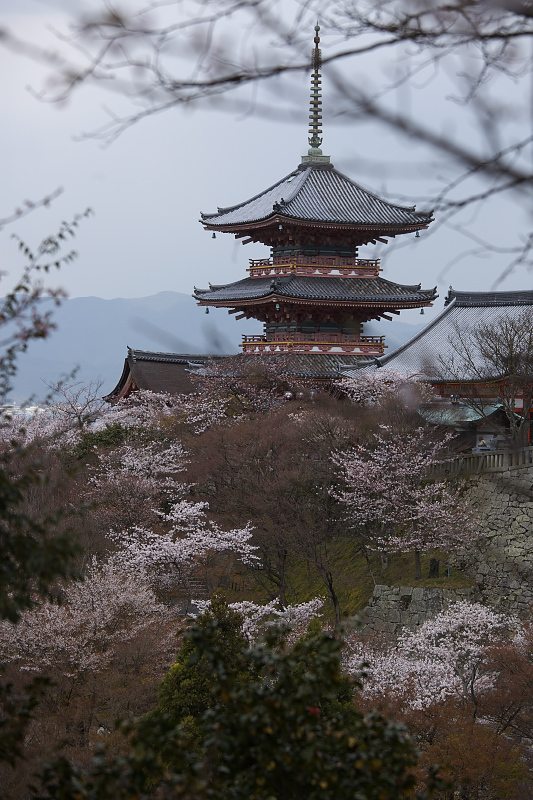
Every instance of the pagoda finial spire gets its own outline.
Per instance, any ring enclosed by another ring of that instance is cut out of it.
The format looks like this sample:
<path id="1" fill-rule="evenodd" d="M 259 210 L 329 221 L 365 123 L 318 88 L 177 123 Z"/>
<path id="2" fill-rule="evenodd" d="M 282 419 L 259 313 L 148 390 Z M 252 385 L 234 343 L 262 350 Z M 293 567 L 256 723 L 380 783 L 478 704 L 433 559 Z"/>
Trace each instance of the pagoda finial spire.
<path id="1" fill-rule="evenodd" d="M 310 127 L 309 131 L 310 137 L 308 141 L 312 149 L 318 149 L 323 141 L 322 137 L 321 122 L 322 118 L 321 83 L 321 75 L 320 71 L 322 63 L 321 50 L 319 47 L 320 39 L 319 34 L 320 28 L 318 24 L 315 27 L 315 38 L 314 36 L 315 47 L 312 54 L 312 62 L 313 70 L 311 82 L 310 118 Z"/>
<path id="2" fill-rule="evenodd" d="M 321 75 L 320 71 L 322 64 L 321 49 L 319 48 L 320 40 L 319 34 L 320 28 L 317 20 L 314 40 L 315 46 L 312 52 L 312 66 L 313 70 L 311 78 L 309 138 L 308 140 L 310 147 L 308 151 L 308 155 L 302 157 L 302 164 L 319 163 L 330 163 L 330 157 L 323 155 L 320 146 L 323 140 L 322 135 L 322 124 Z"/>

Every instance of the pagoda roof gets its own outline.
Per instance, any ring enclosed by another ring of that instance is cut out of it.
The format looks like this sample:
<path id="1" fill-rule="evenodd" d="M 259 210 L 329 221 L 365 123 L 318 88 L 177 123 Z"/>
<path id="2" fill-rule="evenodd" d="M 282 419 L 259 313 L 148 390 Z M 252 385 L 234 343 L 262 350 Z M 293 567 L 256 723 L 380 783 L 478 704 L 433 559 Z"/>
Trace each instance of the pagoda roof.
<path id="1" fill-rule="evenodd" d="M 250 225 L 277 216 L 299 221 L 359 226 L 378 229 L 384 226 L 389 228 L 420 227 L 428 225 L 432 220 L 432 212 L 416 212 L 414 207 L 406 207 L 393 204 L 365 189 L 329 164 L 304 164 L 269 188 L 247 201 L 231 207 L 221 208 L 215 214 L 202 214 L 201 222 L 209 229 Z"/>
<path id="2" fill-rule="evenodd" d="M 533 316 L 533 291 L 481 292 L 461 292 L 450 289 L 444 309 L 439 315 L 407 342 L 387 355 L 359 364 L 365 370 L 374 371 L 380 367 L 387 367 L 410 377 L 430 380 L 434 383 L 457 382 L 457 371 L 460 366 L 457 362 L 457 355 L 452 343 L 458 330 L 465 332 L 482 324 L 497 325 L 502 319 L 521 315 L 525 310 L 529 310 Z M 484 375 L 486 380 L 497 380 L 503 376 L 492 374 L 480 360 L 472 365 L 478 375 L 474 376 L 470 375 L 465 364 L 463 381 L 478 380 L 480 375 Z M 452 357 L 455 357 L 454 374 L 445 366 L 451 363 Z M 342 370 L 343 376 L 348 377 L 356 373 L 348 368 Z M 472 358 L 476 357 L 476 349 L 473 349 Z"/>
<path id="3" fill-rule="evenodd" d="M 212 285 L 207 290 L 195 288 L 193 296 L 202 303 L 229 305 L 263 299 L 269 297 L 280 297 L 303 301 L 314 301 L 342 303 L 375 304 L 385 305 L 392 304 L 424 304 L 432 301 L 437 297 L 436 289 L 421 289 L 420 285 L 403 285 L 392 282 L 380 277 L 373 278 L 329 277 L 291 275 L 277 278 L 246 278 L 230 284 L 217 286 Z"/>

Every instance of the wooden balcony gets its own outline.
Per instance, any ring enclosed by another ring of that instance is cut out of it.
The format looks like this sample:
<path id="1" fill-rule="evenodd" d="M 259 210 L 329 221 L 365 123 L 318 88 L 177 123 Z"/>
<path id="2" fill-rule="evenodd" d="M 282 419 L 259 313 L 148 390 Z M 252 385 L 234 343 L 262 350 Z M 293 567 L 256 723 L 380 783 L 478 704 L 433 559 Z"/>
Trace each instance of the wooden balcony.
<path id="1" fill-rule="evenodd" d="M 380 271 L 380 259 L 364 259 L 330 256 L 317 256 L 315 257 L 298 257 L 289 261 L 281 261 L 269 259 L 254 260 L 250 258 L 248 272 L 252 278 L 266 277 L 292 274 L 296 275 L 315 276 L 360 277 L 365 278 L 378 276 Z"/>
<path id="2" fill-rule="evenodd" d="M 319 333 L 281 332 L 276 334 L 244 336 L 241 345 L 244 353 L 278 353 L 282 352 L 305 353 L 353 354 L 370 357 L 383 355 L 385 347 L 384 338 L 375 336 L 363 337 L 348 334 L 334 333 Z"/>
<path id="3" fill-rule="evenodd" d="M 428 477 L 441 480 L 451 477 L 483 473 L 496 473 L 533 467 L 533 446 L 529 446 L 521 448 L 490 451 L 483 453 L 475 453 L 456 456 L 431 465 L 427 472 Z"/>

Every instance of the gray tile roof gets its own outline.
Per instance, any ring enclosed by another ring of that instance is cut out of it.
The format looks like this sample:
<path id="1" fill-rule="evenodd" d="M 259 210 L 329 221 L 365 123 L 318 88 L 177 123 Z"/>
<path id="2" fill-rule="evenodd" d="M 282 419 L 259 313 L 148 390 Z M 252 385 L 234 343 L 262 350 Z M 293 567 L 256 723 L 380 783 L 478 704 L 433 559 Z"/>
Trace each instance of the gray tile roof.
<path id="1" fill-rule="evenodd" d="M 182 354 L 135 350 L 128 347 L 128 355 L 125 360 L 122 374 L 115 388 L 102 399 L 112 403 L 130 392 L 132 383 L 139 389 L 172 394 L 189 393 L 196 390 L 196 386 L 191 382 L 190 371 L 194 364 L 204 364 L 212 359 L 216 360 L 222 357 L 206 354 Z"/>
<path id="2" fill-rule="evenodd" d="M 453 381 L 457 379 L 457 371 L 454 375 L 444 367 L 455 357 L 455 369 L 460 371 L 461 367 L 452 343 L 458 329 L 464 332 L 482 324 L 496 325 L 504 316 L 509 317 L 521 315 L 527 310 L 531 313 L 533 322 L 533 291 L 501 292 L 458 292 L 451 290 L 448 296 L 444 310 L 431 322 L 407 342 L 391 353 L 365 364 L 362 369 L 374 371 L 380 367 L 387 367 L 409 376 L 434 379 L 436 381 Z M 495 379 L 500 376 L 490 374 L 480 359 L 475 368 L 487 379 Z M 462 377 L 466 380 L 473 379 L 472 375 L 466 372 Z M 342 370 L 342 375 L 349 376 L 350 370 Z"/>
<path id="3" fill-rule="evenodd" d="M 273 186 L 244 203 L 226 208 L 219 208 L 216 214 L 202 214 L 202 223 L 211 226 L 238 225 L 264 220 L 276 214 L 299 220 L 373 226 L 427 225 L 432 220 L 432 212 L 416 212 L 414 207 L 402 207 L 388 202 L 362 187 L 330 166 L 303 165 Z"/>
<path id="4" fill-rule="evenodd" d="M 356 356 L 350 355 L 324 354 L 313 354 L 291 354 L 290 367 L 291 373 L 302 377 L 333 380 L 338 378 L 340 370 L 350 366 L 354 367 L 360 359 Z"/>
<path id="5" fill-rule="evenodd" d="M 138 361 L 148 361 L 162 363 L 170 363 L 189 364 L 190 362 L 199 363 L 205 363 L 210 360 L 218 357 L 208 354 L 185 354 L 165 353 L 153 351 L 136 350 L 128 347 L 128 356 L 134 364 Z"/>
<path id="6" fill-rule="evenodd" d="M 433 424 L 440 425 L 447 425 L 451 426 L 468 425 L 479 421 L 484 422 L 488 417 L 502 410 L 501 404 L 489 403 L 483 404 L 483 408 L 474 408 L 464 405 L 450 403 L 445 405 L 430 405 L 419 407 L 418 412 L 424 419 Z"/>
<path id="7" fill-rule="evenodd" d="M 436 296 L 436 289 L 421 289 L 419 285 L 412 286 L 397 284 L 380 277 L 371 278 L 328 277 L 291 275 L 286 277 L 270 278 L 247 278 L 231 284 L 219 286 L 212 285 L 209 290 L 195 289 L 194 296 L 198 300 L 210 302 L 224 302 L 228 303 L 265 298 L 273 295 L 297 299 L 343 302 L 415 303 L 432 301 Z"/>
<path id="8" fill-rule="evenodd" d="M 456 291 L 450 288 L 449 294 L 445 301 L 445 305 L 450 304 L 454 299 L 457 306 L 468 307 L 487 307 L 524 305 L 529 306 L 533 305 L 533 291 L 526 290 L 516 291 L 492 292 L 466 292 Z"/>
<path id="9" fill-rule="evenodd" d="M 228 356 L 216 356 L 208 354 L 181 354 L 134 350 L 128 347 L 128 356 L 125 360 L 123 372 L 115 388 L 103 399 L 111 403 L 115 402 L 131 390 L 132 380 L 138 389 L 142 389 L 172 394 L 189 393 L 197 390 L 197 386 L 191 380 L 191 372 L 196 372 L 196 368 L 201 367 L 211 361 L 219 361 Z M 306 378 L 331 379 L 338 377 L 340 368 L 357 363 L 357 356 L 338 354 L 290 354 L 290 373 Z M 247 355 L 240 355 L 245 360 Z"/>

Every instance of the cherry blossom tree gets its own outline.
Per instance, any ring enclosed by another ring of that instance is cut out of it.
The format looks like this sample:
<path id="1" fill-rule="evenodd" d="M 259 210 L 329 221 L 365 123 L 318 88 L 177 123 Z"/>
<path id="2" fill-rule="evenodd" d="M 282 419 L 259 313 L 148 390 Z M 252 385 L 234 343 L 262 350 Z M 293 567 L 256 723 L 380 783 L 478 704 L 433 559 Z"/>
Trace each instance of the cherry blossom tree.
<path id="1" fill-rule="evenodd" d="M 451 780 L 457 797 L 528 797 L 531 793 L 528 746 L 531 729 L 531 659 L 520 654 L 524 648 L 530 652 L 531 639 L 528 626 L 477 603 L 460 602 L 453 605 L 414 631 L 405 631 L 396 642 L 380 643 L 353 633 L 348 637 L 344 653 L 344 668 L 363 682 L 360 703 L 364 709 L 372 709 L 377 702 L 395 719 L 404 723 L 421 750 L 421 767 L 441 762 L 445 777 Z"/>
<path id="2" fill-rule="evenodd" d="M 411 396 L 414 392 L 415 381 L 394 369 L 390 368 L 383 368 L 372 371 L 361 370 L 350 377 L 345 377 L 335 382 L 334 387 L 339 394 L 347 396 L 353 403 L 364 406 L 368 406 L 377 403 L 389 397 L 400 398 L 404 395 Z"/>
<path id="3" fill-rule="evenodd" d="M 420 552 L 434 549 L 452 550 L 471 540 L 476 533 L 472 509 L 466 499 L 460 496 L 460 487 L 451 483 L 430 481 L 427 477 L 428 467 L 436 461 L 446 442 L 432 442 L 424 429 L 420 428 L 400 436 L 392 437 L 386 427 L 382 427 L 382 432 L 375 435 L 375 447 L 359 446 L 350 450 L 333 454 L 332 458 L 344 487 L 334 491 L 334 495 L 346 508 L 346 517 L 351 527 L 361 539 L 364 546 L 378 551 L 385 560 L 389 553 L 415 551 L 415 579 L 421 579 Z"/>
<path id="4" fill-rule="evenodd" d="M 178 477 L 184 471 L 188 462 L 187 452 L 179 441 L 157 439 L 147 442 L 135 439 L 134 443 L 121 445 L 107 452 L 95 450 L 98 463 L 89 467 L 89 478 L 83 491 L 85 499 L 94 505 L 95 519 L 100 521 L 103 530 L 150 525 L 154 522 L 157 511 L 167 502 L 175 502 L 186 494 L 190 487 Z"/>
<path id="5" fill-rule="evenodd" d="M 255 552 L 257 548 L 251 544 L 253 526 L 249 524 L 240 529 L 223 530 L 206 516 L 207 502 L 194 503 L 182 499 L 170 505 L 168 513 L 158 512 L 158 516 L 166 526 L 166 531 L 157 531 L 136 526 L 119 532 L 110 531 L 109 536 L 121 550 L 120 556 L 124 570 L 146 572 L 156 586 L 170 592 L 180 591 L 185 594 L 188 606 L 199 589 L 199 583 L 207 592 L 217 587 L 208 585 L 207 574 L 217 567 L 225 567 L 222 559 L 226 557 L 227 567 L 231 568 L 234 559 L 239 559 L 243 564 L 252 565 L 257 559 Z"/>
<path id="6" fill-rule="evenodd" d="M 414 709 L 423 709 L 443 702 L 448 698 L 453 697 L 472 704 L 476 713 L 480 695 L 494 687 L 498 672 L 491 665 L 491 653 L 494 648 L 513 641 L 523 633 L 519 620 L 496 612 L 478 603 L 458 602 L 424 623 L 416 631 L 405 631 L 393 645 L 372 647 L 357 640 L 348 643 L 345 655 L 345 667 L 350 674 L 361 674 L 361 664 L 366 663 L 363 692 L 367 696 L 375 699 L 389 694 L 400 698 L 402 703 Z"/>
<path id="7" fill-rule="evenodd" d="M 64 446 L 74 446 L 79 440 L 79 430 L 74 430 L 69 424 L 68 420 L 61 415 L 56 413 L 54 407 L 24 409 L 22 413 L 8 413 L 0 428 L 0 439 L 6 447 L 16 446 L 26 448 L 32 445 L 37 444 L 45 449 L 54 449 Z"/>
<path id="8" fill-rule="evenodd" d="M 178 423 L 194 434 L 201 434 L 216 424 L 229 424 L 244 414 L 279 406 L 288 399 L 287 394 L 289 376 L 286 360 L 282 357 L 276 358 L 275 363 L 270 359 L 257 356 L 243 356 L 239 355 L 210 362 L 191 376 L 197 387 L 195 393 L 174 395 L 140 390 L 110 406 L 101 416 L 94 428 L 98 430 L 117 423 L 126 428 L 160 428 L 170 423 Z"/>
<path id="9" fill-rule="evenodd" d="M 198 385 L 200 395 L 205 401 L 217 403 L 222 399 L 226 402 L 226 412 L 234 416 L 239 416 L 246 413 L 256 412 L 279 406 L 288 399 L 290 384 L 295 380 L 288 368 L 288 359 L 278 355 L 274 360 L 270 357 L 251 355 L 238 355 L 211 362 L 192 376 Z"/>
<path id="10" fill-rule="evenodd" d="M 98 465 L 94 468 L 90 482 L 99 491 L 104 490 L 106 486 L 111 485 L 118 488 L 126 477 L 134 477 L 140 489 L 148 494 L 163 491 L 174 495 L 183 493 L 185 486 L 175 480 L 175 475 L 185 470 L 188 461 L 186 451 L 180 442 L 156 442 L 139 446 L 123 445 L 107 453 L 98 453 Z"/>
<path id="11" fill-rule="evenodd" d="M 125 428 L 158 428 L 166 421 L 172 418 L 173 409 L 178 398 L 165 392 L 156 393 L 149 390 L 138 389 L 127 398 L 123 398 L 112 404 L 107 404 L 93 429 L 98 430 L 112 424 L 119 424 Z"/>
<path id="12" fill-rule="evenodd" d="M 288 643 L 292 644 L 305 633 L 307 626 L 311 620 L 321 616 L 320 612 L 324 604 L 324 598 L 316 597 L 310 601 L 288 606 L 281 609 L 278 601 L 274 600 L 262 605 L 249 601 L 242 601 L 228 604 L 229 608 L 241 615 L 243 620 L 242 629 L 244 634 L 250 643 L 254 643 L 268 628 L 275 625 L 289 628 Z M 209 609 L 212 601 L 200 601 L 195 602 L 201 614 Z"/>
<path id="13" fill-rule="evenodd" d="M 72 383 L 57 382 L 47 385 L 52 392 L 42 405 L 23 409 L 19 412 L 11 413 L 7 410 L 4 422 L 0 429 L 0 439 L 5 442 L 12 442 L 24 447 L 36 443 L 47 449 L 73 448 L 77 445 L 83 432 L 89 430 L 101 417 L 107 405 L 99 395 L 101 384 L 98 380 L 85 383 L 80 382 Z"/>
<path id="14" fill-rule="evenodd" d="M 219 396 L 210 391 L 204 392 L 199 387 L 200 391 L 190 394 L 155 393 L 148 390 L 137 390 L 128 397 L 120 400 L 107 408 L 94 426 L 94 430 L 100 430 L 117 423 L 128 430 L 159 429 L 178 423 L 194 434 L 201 434 L 213 425 L 230 421 L 226 409 L 231 398 Z"/>
<path id="15" fill-rule="evenodd" d="M 73 427 L 83 430 L 96 421 L 100 416 L 105 406 L 105 402 L 99 394 L 104 381 L 94 380 L 87 383 L 80 381 L 68 383 L 60 381 L 46 384 L 53 393 L 51 400 L 48 404 L 52 406 L 56 416 L 64 418 L 68 427 Z"/>
<path id="16" fill-rule="evenodd" d="M 195 435 L 200 435 L 214 426 L 232 424 L 235 419 L 235 414 L 230 409 L 231 397 L 220 395 L 213 391 L 211 385 L 204 389 L 199 387 L 199 391 L 190 394 L 180 395 L 177 399 L 175 419 L 186 431 Z"/>
<path id="17" fill-rule="evenodd" d="M 143 632 L 159 630 L 158 648 L 167 649 L 173 632 L 168 624 L 177 619 L 175 612 L 157 600 L 145 574 L 141 570 L 131 571 L 124 570 L 123 560 L 118 556 L 113 556 L 101 564 L 94 557 L 87 569 L 84 581 L 67 584 L 62 590 L 62 601 L 60 605 L 48 601 L 34 609 L 25 611 L 16 625 L 4 620 L 0 625 L 0 644 L 4 662 L 16 662 L 24 671 L 39 672 L 58 669 L 66 676 L 75 681 L 81 673 L 100 671 L 109 665 L 121 645 L 132 640 Z"/>

